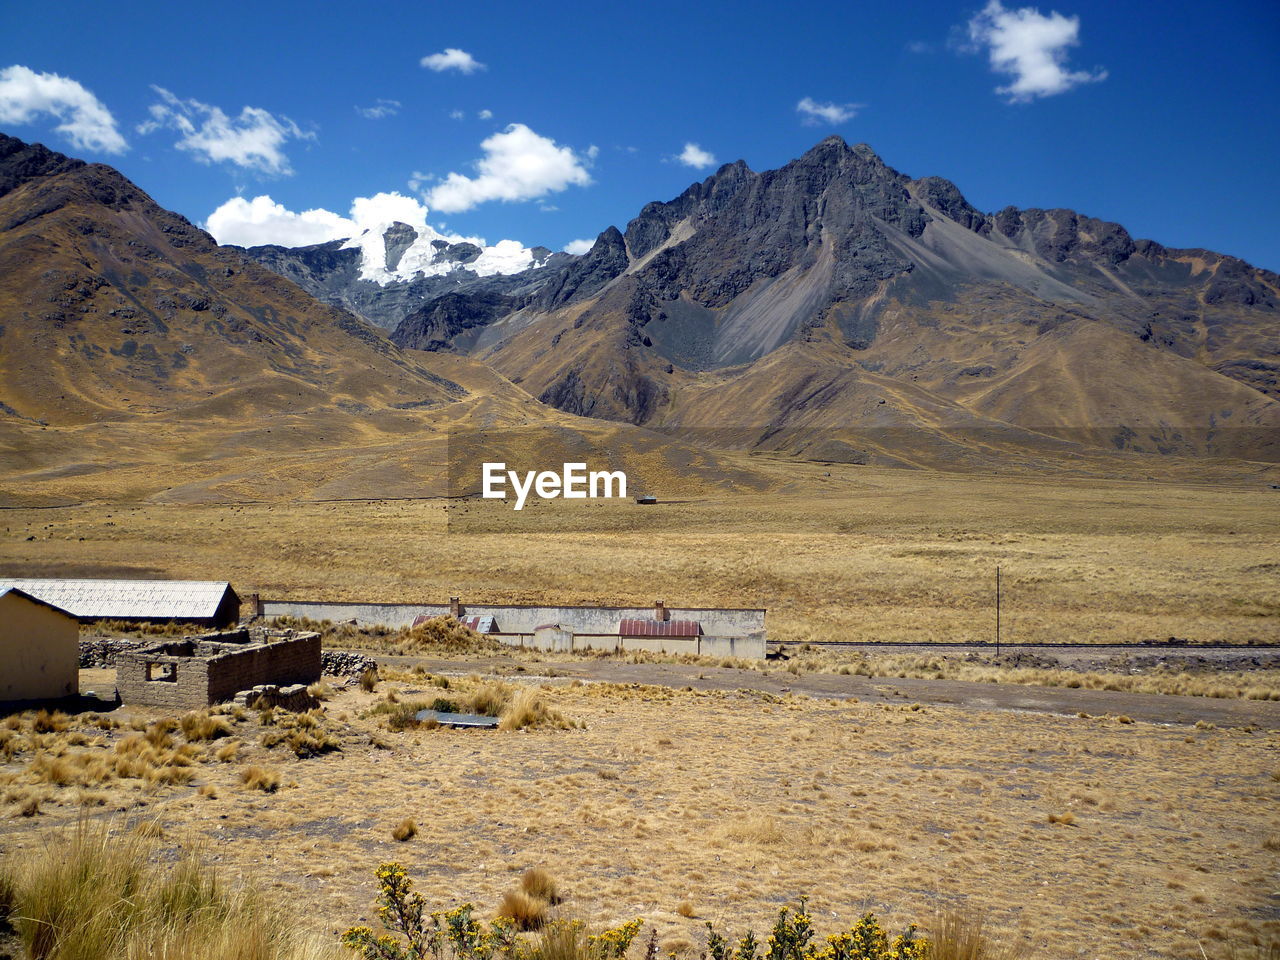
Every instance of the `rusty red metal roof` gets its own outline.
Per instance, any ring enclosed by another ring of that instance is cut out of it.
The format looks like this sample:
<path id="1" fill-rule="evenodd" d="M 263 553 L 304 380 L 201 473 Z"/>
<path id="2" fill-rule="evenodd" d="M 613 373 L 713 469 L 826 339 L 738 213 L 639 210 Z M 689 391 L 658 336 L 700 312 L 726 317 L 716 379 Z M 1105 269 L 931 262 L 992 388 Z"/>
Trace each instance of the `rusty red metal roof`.
<path id="1" fill-rule="evenodd" d="M 695 637 L 701 634 L 700 622 L 691 620 L 681 620 L 661 621 L 654 619 L 621 619 L 619 629 L 619 635 L 634 637 Z"/>

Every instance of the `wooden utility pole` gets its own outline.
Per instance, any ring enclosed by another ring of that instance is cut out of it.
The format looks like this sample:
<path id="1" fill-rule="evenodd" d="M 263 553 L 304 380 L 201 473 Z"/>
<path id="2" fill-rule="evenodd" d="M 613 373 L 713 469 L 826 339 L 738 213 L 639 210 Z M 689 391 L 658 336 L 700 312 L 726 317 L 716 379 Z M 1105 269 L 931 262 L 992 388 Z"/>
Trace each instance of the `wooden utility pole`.
<path id="1" fill-rule="evenodd" d="M 997 564 L 996 573 L 996 649 L 997 659 L 1000 655 L 1001 639 L 1001 568 Z"/>

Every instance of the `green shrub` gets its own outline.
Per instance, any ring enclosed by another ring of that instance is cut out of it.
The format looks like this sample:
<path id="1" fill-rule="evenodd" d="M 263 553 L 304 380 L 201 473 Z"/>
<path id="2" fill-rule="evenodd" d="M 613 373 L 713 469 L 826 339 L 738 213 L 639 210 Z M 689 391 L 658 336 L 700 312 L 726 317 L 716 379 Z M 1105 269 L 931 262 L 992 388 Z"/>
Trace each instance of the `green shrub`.
<path id="1" fill-rule="evenodd" d="M 642 922 L 637 920 L 594 936 L 587 934 L 581 921 L 554 921 L 545 925 L 535 942 L 520 944 L 514 920 L 500 915 L 486 925 L 473 918 L 473 906 L 468 903 L 451 910 L 426 914 L 424 898 L 412 890 L 412 882 L 402 864 L 391 862 L 382 864 L 376 872 L 379 888 L 378 913 L 388 934 L 378 935 L 368 926 L 351 927 L 341 936 L 341 943 L 367 960 L 418 960 L 429 957 L 433 960 L 621 960 Z"/>
<path id="2" fill-rule="evenodd" d="M 866 913 L 849 931 L 828 936 L 821 944 L 813 943 L 812 919 L 807 912 L 807 898 L 802 897 L 798 909 L 793 912 L 787 907 L 781 908 L 760 960 L 924 960 L 931 957 L 929 940 L 916 936 L 916 927 L 912 925 L 903 933 L 891 939 L 872 913 Z M 733 945 L 708 922 L 708 954 L 711 960 L 757 960 L 757 951 L 761 946 L 750 930 Z"/>

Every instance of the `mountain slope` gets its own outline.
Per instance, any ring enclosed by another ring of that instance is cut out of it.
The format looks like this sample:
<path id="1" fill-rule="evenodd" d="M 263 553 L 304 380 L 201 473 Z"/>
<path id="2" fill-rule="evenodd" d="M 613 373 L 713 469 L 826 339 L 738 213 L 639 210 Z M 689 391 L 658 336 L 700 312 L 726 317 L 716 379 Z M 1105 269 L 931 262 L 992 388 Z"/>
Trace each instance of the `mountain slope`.
<path id="1" fill-rule="evenodd" d="M 605 230 L 592 249 L 504 316 L 487 319 L 454 343 L 505 373 L 544 401 L 576 413 L 668 428 L 703 422 L 708 404 L 743 436 L 767 434 L 793 418 L 785 361 L 827 365 L 832 383 L 863 383 L 868 373 L 928 391 L 939 409 L 952 409 L 957 429 L 974 416 L 1023 440 L 1028 432 L 1110 449 L 1276 460 L 1280 411 L 1280 277 L 1205 250 L 1176 250 L 1131 237 L 1121 226 L 1063 210 L 976 211 L 950 182 L 932 177 L 914 180 L 889 168 L 868 147 L 830 138 L 780 170 L 754 174 L 742 162 L 728 165 L 672 202 L 648 204 L 624 231 Z M 753 385 L 746 402 L 724 410 L 705 387 L 708 373 L 721 392 L 738 377 Z M 808 415 L 814 429 L 847 429 L 852 412 L 836 402 L 825 416 Z M 935 434 L 943 425 L 921 417 L 909 427 Z M 766 359 L 772 380 L 753 376 Z M 399 334 L 404 345 L 428 345 Z M 786 349 L 821 342 L 823 349 Z"/>
<path id="2" fill-rule="evenodd" d="M 538 469 L 552 450 L 578 460 L 591 451 L 594 463 L 633 462 L 637 481 L 664 478 L 667 489 L 708 490 L 724 483 L 761 484 L 757 475 L 625 424 L 584 420 L 548 407 L 486 366 L 466 357 L 401 350 L 364 321 L 315 299 L 236 248 L 224 246 L 155 202 L 111 167 L 85 163 L 0 135 L 0 499 L 31 504 L 101 496 L 181 502 L 229 499 L 419 497 L 471 491 L 481 475 L 468 450 Z"/>
<path id="3" fill-rule="evenodd" d="M 15 416 L 57 424 L 79 423 L 198 404 L 244 417 L 263 409 L 299 409 L 321 404 L 433 406 L 461 398 L 463 389 L 413 362 L 351 314 L 320 305 L 298 288 L 170 213 L 108 166 L 83 164 L 0 134 L 0 354 L 0 399 Z"/>

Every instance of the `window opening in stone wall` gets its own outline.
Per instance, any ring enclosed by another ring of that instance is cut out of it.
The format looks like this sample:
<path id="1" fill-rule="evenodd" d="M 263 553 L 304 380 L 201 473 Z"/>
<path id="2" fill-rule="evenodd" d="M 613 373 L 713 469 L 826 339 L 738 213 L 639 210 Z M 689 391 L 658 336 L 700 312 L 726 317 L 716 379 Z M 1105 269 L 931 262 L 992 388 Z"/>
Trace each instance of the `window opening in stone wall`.
<path id="1" fill-rule="evenodd" d="M 176 664 L 169 662 L 147 662 L 147 681 L 170 682 L 176 682 L 177 678 L 177 673 Z"/>

